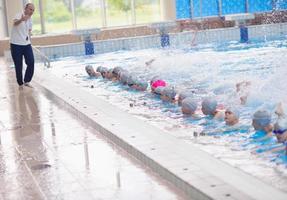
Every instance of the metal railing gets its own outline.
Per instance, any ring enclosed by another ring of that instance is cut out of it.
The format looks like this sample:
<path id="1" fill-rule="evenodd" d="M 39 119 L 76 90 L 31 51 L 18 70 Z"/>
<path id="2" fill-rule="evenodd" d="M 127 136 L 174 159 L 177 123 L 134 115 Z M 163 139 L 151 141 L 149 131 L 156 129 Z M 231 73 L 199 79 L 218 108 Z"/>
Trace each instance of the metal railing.
<path id="1" fill-rule="evenodd" d="M 32 46 L 33 49 L 36 54 L 37 52 L 37 54 L 41 59 L 44 64 L 45 67 L 49 68 L 51 67 L 51 63 L 49 58 L 36 47 L 34 46 Z"/>

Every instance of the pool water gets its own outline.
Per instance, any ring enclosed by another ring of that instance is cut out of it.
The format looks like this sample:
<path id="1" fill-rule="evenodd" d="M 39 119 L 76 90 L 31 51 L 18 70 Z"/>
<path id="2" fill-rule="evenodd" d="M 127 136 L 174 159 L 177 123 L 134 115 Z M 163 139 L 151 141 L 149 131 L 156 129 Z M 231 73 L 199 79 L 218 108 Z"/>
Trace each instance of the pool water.
<path id="1" fill-rule="evenodd" d="M 194 47 L 185 46 L 176 48 L 136 50 L 132 51 L 122 51 L 83 57 L 72 57 L 55 60 L 52 64 L 52 68 L 48 71 L 58 76 L 74 83 L 93 94 L 115 105 L 129 113 L 145 121 L 166 131 L 175 137 L 192 143 L 216 157 L 287 192 L 287 157 L 283 151 L 272 153 L 270 149 L 280 146 L 273 137 L 262 141 L 255 138 L 261 138 L 260 133 L 256 133 L 251 125 L 251 117 L 258 108 L 264 108 L 274 113 L 275 105 L 280 101 L 287 104 L 287 93 L 285 80 L 287 76 L 287 39 L 271 41 L 254 41 L 247 44 L 232 42 L 221 44 L 211 44 Z M 226 127 L 224 121 L 216 121 L 204 116 L 198 111 L 199 118 L 186 117 L 182 114 L 179 105 L 164 102 L 149 91 L 141 92 L 132 90 L 126 86 L 100 78 L 99 79 L 89 78 L 85 71 L 85 65 L 92 64 L 95 68 L 100 65 L 110 68 L 119 66 L 148 81 L 155 75 L 159 75 L 164 78 L 169 85 L 173 85 L 179 90 L 190 90 L 194 93 L 193 98 L 197 100 L 199 105 L 203 98 L 213 96 L 225 107 L 236 106 L 240 111 L 240 123 L 234 127 Z M 248 89 L 248 97 L 246 105 L 240 105 L 239 95 L 235 91 L 235 84 L 241 81 L 250 81 L 251 85 Z M 209 133 L 203 136 L 196 134 L 202 131 Z M 149 65 L 144 64 L 153 59 L 155 60 Z M 273 114 L 273 123 L 276 119 L 275 113 Z"/>

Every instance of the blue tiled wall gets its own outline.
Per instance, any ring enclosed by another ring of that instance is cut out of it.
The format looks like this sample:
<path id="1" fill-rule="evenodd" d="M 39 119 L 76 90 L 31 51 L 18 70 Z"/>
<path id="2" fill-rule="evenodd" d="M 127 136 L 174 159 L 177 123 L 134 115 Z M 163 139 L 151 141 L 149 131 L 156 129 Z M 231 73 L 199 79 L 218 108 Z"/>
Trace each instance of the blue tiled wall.
<path id="1" fill-rule="evenodd" d="M 272 9 L 285 10 L 287 9 L 287 0 L 221 0 L 221 7 L 222 15 L 232 14 L 239 13 L 246 13 L 246 1 L 248 1 L 248 12 L 253 13 L 258 12 L 262 12 L 271 11 Z M 211 16 L 219 16 L 219 4 L 220 0 L 176 0 L 176 15 L 177 19 L 202 17 Z M 200 5 L 201 2 L 201 7 Z"/>

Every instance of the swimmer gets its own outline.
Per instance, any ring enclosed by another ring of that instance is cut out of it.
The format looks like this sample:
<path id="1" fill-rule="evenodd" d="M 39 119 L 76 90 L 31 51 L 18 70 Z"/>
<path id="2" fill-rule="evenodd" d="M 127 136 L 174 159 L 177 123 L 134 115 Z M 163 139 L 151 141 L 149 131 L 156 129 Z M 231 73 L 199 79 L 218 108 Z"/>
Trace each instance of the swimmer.
<path id="1" fill-rule="evenodd" d="M 285 117 L 280 117 L 275 124 L 274 127 L 273 133 L 274 133 L 277 139 L 277 143 L 282 143 L 284 145 L 275 149 L 272 149 L 272 152 L 281 151 L 281 150 L 285 150 L 285 154 L 287 155 L 287 118 Z"/>
<path id="2" fill-rule="evenodd" d="M 119 67 L 115 67 L 115 69 L 114 67 L 112 72 L 113 76 L 113 79 L 117 81 L 120 80 L 120 74 L 122 70 L 123 72 L 123 68 Z"/>
<path id="3" fill-rule="evenodd" d="M 193 96 L 193 92 L 191 91 L 185 91 L 187 90 L 180 92 L 178 96 L 178 105 L 181 106 L 183 100 L 188 97 L 192 97 Z"/>
<path id="4" fill-rule="evenodd" d="M 85 69 L 87 73 L 90 77 L 94 77 L 97 78 L 101 76 L 101 73 L 100 73 L 96 71 L 95 72 L 92 65 L 87 65 L 86 64 Z"/>
<path id="5" fill-rule="evenodd" d="M 230 126 L 234 126 L 234 125 L 238 124 L 239 120 L 239 113 L 238 109 L 237 109 L 233 107 L 230 107 L 225 110 L 225 115 L 224 120 L 226 124 L 226 125 Z"/>
<path id="6" fill-rule="evenodd" d="M 195 112 L 197 109 L 197 103 L 193 98 L 189 97 L 188 97 L 184 99 L 181 104 L 182 105 L 181 109 L 183 114 L 187 115 L 191 115 L 191 116 L 195 114 Z"/>
<path id="7" fill-rule="evenodd" d="M 174 103 L 176 102 L 178 98 L 177 98 L 178 96 L 176 91 L 175 88 L 171 87 L 164 87 L 164 89 L 162 90 L 160 98 L 164 101 L 166 101 Z"/>
<path id="8" fill-rule="evenodd" d="M 272 133 L 273 127 L 271 123 L 271 115 L 268 111 L 264 110 L 258 110 L 253 114 L 252 121 L 252 125 L 256 131 L 264 131 L 268 136 L 272 136 Z"/>
<path id="9" fill-rule="evenodd" d="M 201 106 L 202 104 L 202 108 L 201 109 L 203 114 L 206 115 L 213 117 L 215 119 L 224 119 L 225 117 L 225 113 L 222 111 L 218 109 L 217 108 L 218 104 L 216 100 L 212 98 L 207 98 L 203 100 Z"/>
<path id="10" fill-rule="evenodd" d="M 97 71 L 100 72 L 103 78 L 107 78 L 106 77 L 108 70 L 106 67 L 98 67 Z"/>

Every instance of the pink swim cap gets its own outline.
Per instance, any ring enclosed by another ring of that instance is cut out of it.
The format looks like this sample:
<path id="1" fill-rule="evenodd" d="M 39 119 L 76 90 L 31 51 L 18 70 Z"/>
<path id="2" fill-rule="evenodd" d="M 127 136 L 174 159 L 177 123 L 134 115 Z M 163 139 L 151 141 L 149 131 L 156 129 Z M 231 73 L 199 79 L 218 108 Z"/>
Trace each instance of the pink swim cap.
<path id="1" fill-rule="evenodd" d="M 165 87 L 166 86 L 166 82 L 163 80 L 156 80 L 156 81 L 152 83 L 151 87 L 153 90 L 160 86 Z"/>

